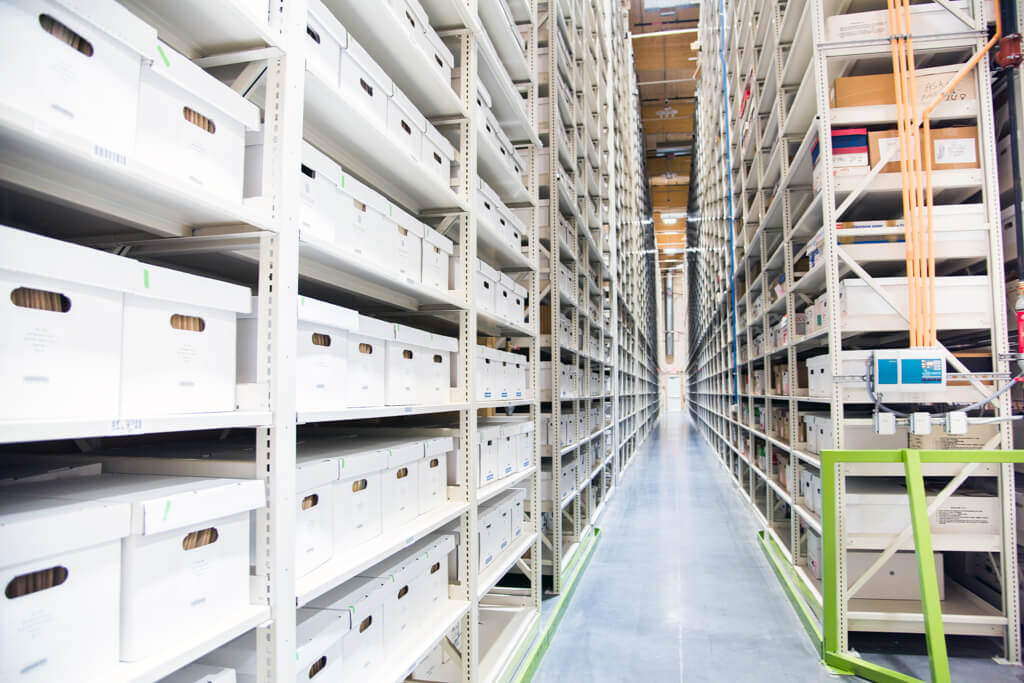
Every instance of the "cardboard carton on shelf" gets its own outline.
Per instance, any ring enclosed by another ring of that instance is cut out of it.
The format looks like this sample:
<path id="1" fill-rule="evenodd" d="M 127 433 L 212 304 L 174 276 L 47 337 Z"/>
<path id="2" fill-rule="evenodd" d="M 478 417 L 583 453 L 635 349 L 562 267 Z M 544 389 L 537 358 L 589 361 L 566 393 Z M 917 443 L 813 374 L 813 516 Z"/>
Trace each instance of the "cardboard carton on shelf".
<path id="1" fill-rule="evenodd" d="M 835 108 L 886 105 L 896 105 L 895 81 L 892 73 L 885 73 L 836 78 L 830 90 L 831 106 Z M 955 63 L 954 65 L 917 69 L 914 82 L 919 106 L 924 109 L 945 88 L 963 66 Z M 977 100 L 977 90 L 975 80 L 971 78 L 964 78 L 945 97 L 945 102 L 956 103 L 964 103 Z"/>
<path id="2" fill-rule="evenodd" d="M 976 126 L 955 126 L 931 130 L 932 145 L 932 170 L 946 170 L 979 168 L 978 134 Z M 870 162 L 873 167 L 889 152 L 890 148 L 895 146 L 897 150 L 893 158 L 882 168 L 882 172 L 893 173 L 900 173 L 900 157 L 898 132 L 894 129 L 874 131 L 869 133 Z M 921 145 L 925 144 L 922 136 Z"/>

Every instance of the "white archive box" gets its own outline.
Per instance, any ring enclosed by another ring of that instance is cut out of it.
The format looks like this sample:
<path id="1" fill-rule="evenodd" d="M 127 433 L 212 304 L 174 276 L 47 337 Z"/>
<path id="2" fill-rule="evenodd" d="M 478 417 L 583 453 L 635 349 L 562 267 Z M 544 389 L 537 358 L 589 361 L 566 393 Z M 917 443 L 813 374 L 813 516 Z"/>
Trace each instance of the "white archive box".
<path id="1" fill-rule="evenodd" d="M 418 616 L 415 605 L 418 600 L 422 602 L 418 593 L 428 589 L 426 583 L 416 583 L 417 574 L 422 570 L 422 560 L 418 554 L 401 552 L 360 573 L 363 578 L 380 580 L 384 591 L 382 619 L 384 650 L 395 651 L 416 631 L 416 621 Z"/>
<path id="2" fill-rule="evenodd" d="M 338 87 L 341 64 L 341 54 L 348 44 L 348 34 L 346 29 L 329 9 L 319 0 L 309 0 L 306 27 L 306 69 L 334 88 Z"/>
<path id="3" fill-rule="evenodd" d="M 395 86 L 392 94 L 388 101 L 387 126 L 388 134 L 406 153 L 414 163 L 419 163 L 422 158 L 423 138 L 426 128 L 426 120 L 414 104 Z"/>
<path id="4" fill-rule="evenodd" d="M 434 29 L 427 23 L 423 23 L 424 30 L 419 39 L 420 48 L 427 54 L 429 60 L 438 71 L 445 83 L 451 83 L 455 60 L 454 55 Z M 411 4 L 417 0 L 407 0 Z"/>
<path id="5" fill-rule="evenodd" d="M 392 531 L 413 521 L 419 514 L 419 488 L 420 462 L 423 458 L 424 445 L 421 439 L 391 443 L 384 448 L 387 455 L 387 467 L 383 474 L 382 527 L 385 532 Z"/>
<path id="6" fill-rule="evenodd" d="M 481 513 L 489 513 L 493 515 L 491 519 L 493 523 L 489 531 L 493 534 L 491 541 L 491 547 L 496 558 L 509 548 L 512 542 L 512 523 L 511 519 L 513 507 L 513 498 L 510 492 L 506 492 L 482 504 Z"/>
<path id="7" fill-rule="evenodd" d="M 499 429 L 498 444 L 498 462 L 497 471 L 499 479 L 512 475 L 517 471 L 516 462 L 517 461 L 519 426 L 515 424 L 502 424 Z"/>
<path id="8" fill-rule="evenodd" d="M 830 396 L 832 388 L 831 355 L 820 355 L 806 359 L 808 380 L 808 392 L 810 396 Z M 862 376 L 871 374 L 871 351 L 843 351 L 841 357 L 842 375 Z"/>
<path id="9" fill-rule="evenodd" d="M 384 406 L 386 401 L 388 368 L 387 359 L 387 342 L 394 339 L 394 325 L 361 315 L 359 315 L 357 330 L 350 332 L 348 336 L 348 365 L 349 371 L 348 382 L 350 395 L 349 406 L 354 407 L 363 407 Z"/>
<path id="10" fill-rule="evenodd" d="M 483 261 L 478 259 L 477 266 L 476 307 L 480 310 L 493 315 L 498 313 L 497 303 L 498 299 L 497 292 L 500 276 L 496 270 Z"/>
<path id="11" fill-rule="evenodd" d="M 496 350 L 478 344 L 475 349 L 474 359 L 476 396 L 477 400 L 491 400 L 499 397 L 499 378 L 497 372 L 498 363 L 495 354 Z"/>
<path id="12" fill-rule="evenodd" d="M 392 81 L 350 33 L 347 46 L 342 53 L 339 85 L 342 94 L 355 106 L 361 109 L 372 124 L 383 131 L 387 129 L 388 103 L 394 91 Z"/>
<path id="13" fill-rule="evenodd" d="M 252 477 L 256 461 L 255 449 L 227 442 L 215 441 L 189 446 L 175 446 L 159 449 L 95 451 L 96 457 L 105 472 L 134 475 L 160 475 L 164 476 L 222 478 L 227 481 Z M 296 459 L 296 507 L 295 552 L 296 576 L 303 576 L 332 558 L 334 545 L 334 501 L 338 476 L 338 463 L 336 459 L 309 452 L 301 441 Z M 250 563 L 257 565 L 256 530 L 260 527 L 259 518 L 262 508 L 251 513 Z"/>
<path id="14" fill-rule="evenodd" d="M 124 414 L 147 415 L 232 411 L 236 408 L 236 350 L 237 314 L 250 312 L 252 294 L 248 288 L 157 266 L 142 265 L 134 286 L 126 295 L 124 304 L 120 409 Z"/>
<path id="15" fill-rule="evenodd" d="M 451 401 L 451 380 L 452 354 L 459 348 L 457 339 L 434 334 L 404 325 L 394 324 L 394 339 L 387 341 L 387 384 L 386 405 L 399 405 L 415 403 L 445 404 Z"/>
<path id="16" fill-rule="evenodd" d="M 386 261 L 391 255 L 385 252 L 381 235 L 386 233 L 388 225 L 388 202 L 380 193 L 343 171 L 341 182 L 342 195 L 339 213 L 336 220 L 335 242 L 358 257 L 365 258 L 372 263 L 386 265 Z"/>
<path id="17" fill-rule="evenodd" d="M 329 613 L 341 613 L 349 616 L 350 630 L 343 640 L 342 672 L 341 681 L 358 681 L 373 680 L 373 673 L 382 667 L 384 652 L 383 608 L 386 595 L 384 582 L 377 578 L 355 578 L 308 603 L 308 607 Z"/>
<path id="18" fill-rule="evenodd" d="M 500 316 L 518 325 L 524 325 L 526 316 L 525 305 L 526 288 L 520 285 L 509 276 L 504 273 L 499 273 L 499 282 L 496 310 Z"/>
<path id="19" fill-rule="evenodd" d="M 478 453 L 479 463 L 478 467 L 479 477 L 479 485 L 483 486 L 497 480 L 498 475 L 500 433 L 500 424 L 489 424 L 484 426 L 480 426 L 477 431 L 478 439 Z"/>
<path id="20" fill-rule="evenodd" d="M 351 394 L 351 386 L 348 367 L 349 344 L 347 335 L 358 328 L 358 312 L 299 295 L 297 308 L 296 381 L 296 407 L 298 411 L 336 410 L 348 407 Z M 258 300 L 253 298 L 253 314 L 242 316 L 238 322 L 237 381 L 241 384 L 252 384 L 258 381 L 258 320 L 255 313 L 258 309 Z"/>
<path id="21" fill-rule="evenodd" d="M 842 327 L 843 331 L 860 331 L 906 330 L 908 326 L 907 318 L 903 317 L 907 310 L 908 294 L 907 277 L 880 277 L 875 279 L 875 284 L 883 289 L 900 309 L 894 310 L 865 282 L 857 278 L 843 279 L 840 283 L 839 297 Z M 936 300 L 936 322 L 938 330 L 959 329 L 990 328 L 992 324 L 992 305 L 987 276 L 945 276 L 935 278 Z"/>
<path id="22" fill-rule="evenodd" d="M 439 533 L 429 535 L 410 548 L 408 552 L 421 558 L 414 581 L 422 586 L 417 593 L 416 608 L 421 624 L 430 623 L 431 616 L 438 614 L 449 599 L 449 579 L 450 555 L 456 548 L 455 535 L 450 533 Z"/>
<path id="23" fill-rule="evenodd" d="M 121 354 L 124 292 L 134 286 L 141 267 L 135 261 L 92 249 L 0 226 L 0 310 L 0 387 L 0 419 L 9 420 L 32 418 L 112 418 L 118 414 L 121 370 Z"/>
<path id="24" fill-rule="evenodd" d="M 383 239 L 379 239 L 378 244 L 384 256 L 378 255 L 379 262 L 386 264 L 396 275 L 405 280 L 408 284 L 419 285 L 422 280 L 423 240 L 425 227 L 423 223 L 396 205 L 389 203 L 387 217 L 384 228 Z"/>
<path id="25" fill-rule="evenodd" d="M 338 457 L 339 465 L 338 491 L 334 501 L 335 519 L 334 524 L 335 546 L 339 554 L 351 552 L 352 548 L 380 536 L 383 529 L 384 475 L 387 464 L 386 453 L 370 448 L 348 444 L 338 449 L 332 443 L 315 446 L 320 452 Z"/>
<path id="26" fill-rule="evenodd" d="M 302 683 L 311 681 L 341 680 L 340 675 L 345 666 L 344 648 L 350 632 L 351 617 L 346 610 L 301 608 L 296 610 L 295 683 Z M 199 661 L 209 665 L 234 667 L 237 683 L 257 683 L 261 667 L 258 655 L 258 633 L 252 630 L 202 657 Z"/>
<path id="27" fill-rule="evenodd" d="M 845 449 L 902 449 L 908 447 L 908 425 L 897 425 L 895 433 L 890 435 L 876 435 L 872 419 L 845 418 L 843 422 L 843 445 Z M 816 452 L 833 447 L 832 435 L 833 429 L 832 419 L 827 415 L 816 415 L 805 418 L 808 450 Z"/>
<path id="28" fill-rule="evenodd" d="M 4 655 L 0 660 L 0 680 L 36 683 L 71 680 L 103 680 L 105 674 L 117 665 L 119 657 L 119 614 L 121 567 L 121 540 L 129 533 L 130 507 L 122 502 L 78 502 L 33 496 L 8 495 L 21 487 L 8 488 L 0 499 L 0 547 L 5 548 L 0 559 L 0 581 L 5 587 L 0 614 L 0 640 Z"/>
<path id="29" fill-rule="evenodd" d="M 479 552 L 478 565 L 481 570 L 491 565 L 499 553 L 497 542 L 500 536 L 500 531 L 498 527 L 500 523 L 500 514 L 496 507 L 483 505 L 478 512 L 478 542 Z"/>
<path id="30" fill-rule="evenodd" d="M 41 496 L 83 501 L 98 500 L 131 505 L 130 534 L 121 541 L 121 619 L 120 660 L 131 662 L 161 653 L 169 642 L 178 642 L 202 626 L 249 606 L 249 563 L 250 511 L 265 506 L 265 486 L 261 480 L 213 479 L 125 474 L 107 474 L 19 486 L 17 496 Z"/>
<path id="31" fill-rule="evenodd" d="M 193 663 L 162 679 L 157 683 L 237 683 L 236 671 L 232 668 L 227 667 Z"/>
<path id="32" fill-rule="evenodd" d="M 897 552 L 878 570 L 852 598 L 864 599 L 920 600 L 919 569 L 915 552 Z M 849 551 L 847 555 L 847 573 L 849 585 L 853 585 L 877 559 L 881 553 L 873 551 Z M 945 585 L 944 556 L 942 552 L 933 554 L 940 600 L 945 600 Z"/>
<path id="33" fill-rule="evenodd" d="M 418 45 L 418 41 L 429 25 L 428 15 L 417 0 L 387 0 L 388 7 L 414 44 Z"/>
<path id="34" fill-rule="evenodd" d="M 456 457 L 454 437 L 447 437 L 423 438 L 424 454 L 419 464 L 418 489 L 418 514 L 425 514 L 435 509 L 447 501 L 448 468 L 447 461 L 449 457 Z"/>
<path id="35" fill-rule="evenodd" d="M 826 41 L 838 41 L 863 40 L 888 38 L 891 32 L 888 11 L 884 10 L 861 12 L 826 17 Z M 953 14 L 937 4 L 929 3 L 911 6 L 910 19 L 910 33 L 916 35 L 953 34 L 971 30 Z M 957 9 L 970 15 L 969 3 L 961 0 L 950 3 Z M 991 20 L 993 16 L 993 3 L 989 0 L 985 3 L 985 16 Z"/>
<path id="36" fill-rule="evenodd" d="M 155 29 L 113 0 L 98 0 L 87 4 L 58 2 L 53 0 L 18 0 L 0 5 L 0 26 L 4 26 L 6 39 L 0 49 L 0 82 L 6 107 L 15 108 L 33 120 L 36 128 L 64 130 L 79 139 L 83 148 L 106 160 L 124 165 L 131 154 L 135 140 L 140 76 L 144 62 L 158 59 L 155 49 L 157 42 Z"/>
<path id="37" fill-rule="evenodd" d="M 453 242 L 429 226 L 424 226 L 424 234 L 422 244 L 422 284 L 444 291 L 449 291 L 450 275 L 450 266 L 454 249 Z"/>
<path id="38" fill-rule="evenodd" d="M 527 395 L 529 365 L 525 356 L 511 352 L 505 352 L 506 362 L 504 367 L 506 376 L 505 384 L 508 390 L 508 397 L 514 399 L 522 398 Z"/>
<path id="39" fill-rule="evenodd" d="M 851 547 L 860 548 L 871 547 L 882 541 L 886 547 L 891 537 L 910 525 L 910 509 L 905 487 L 900 480 L 873 478 L 869 480 L 854 477 L 848 479 L 846 490 L 846 518 Z M 936 549 L 946 549 L 950 537 L 979 536 L 995 536 L 1001 532 L 999 497 L 961 489 L 947 500 L 930 519 Z M 936 491 L 928 490 L 926 498 L 929 504 L 934 500 Z M 913 549 L 913 540 L 909 539 L 900 549 Z"/>
<path id="40" fill-rule="evenodd" d="M 526 488 L 515 488 L 510 490 L 508 494 L 511 499 L 511 536 L 513 541 L 521 537 L 525 529 L 525 512 Z"/>
<path id="41" fill-rule="evenodd" d="M 423 140 L 421 161 L 429 170 L 433 174 L 450 187 L 451 183 L 452 169 L 455 159 L 456 152 L 454 147 L 442 133 L 431 123 L 427 122 Z"/>
<path id="42" fill-rule="evenodd" d="M 156 42 L 154 51 L 160 55 L 141 70 L 135 152 L 131 160 L 141 162 L 146 170 L 167 174 L 235 202 L 242 201 L 247 131 L 259 130 L 261 114 L 256 106 L 163 42 Z"/>

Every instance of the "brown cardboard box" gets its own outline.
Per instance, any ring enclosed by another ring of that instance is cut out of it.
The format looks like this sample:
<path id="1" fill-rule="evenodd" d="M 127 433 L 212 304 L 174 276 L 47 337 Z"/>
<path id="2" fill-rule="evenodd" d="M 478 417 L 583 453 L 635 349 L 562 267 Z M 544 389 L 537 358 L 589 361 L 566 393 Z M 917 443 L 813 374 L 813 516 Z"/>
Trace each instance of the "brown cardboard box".
<path id="1" fill-rule="evenodd" d="M 961 126 L 931 130 L 933 170 L 941 170 L 980 168 L 979 160 L 977 130 L 976 126 Z M 869 148 L 869 163 L 873 167 L 892 144 L 898 145 L 898 131 L 894 129 L 878 131 L 871 131 L 868 136 Z M 900 172 L 899 153 L 895 159 L 884 166 L 882 172 Z"/>
<path id="2" fill-rule="evenodd" d="M 836 78 L 831 89 L 831 103 L 833 107 L 846 107 L 896 104 L 895 84 L 892 73 Z M 962 65 L 954 65 L 917 69 L 915 76 L 915 86 L 919 107 L 924 108 L 945 88 L 958 72 Z M 946 102 L 959 103 L 978 99 L 975 79 L 965 78 L 952 89 L 944 98 Z"/>

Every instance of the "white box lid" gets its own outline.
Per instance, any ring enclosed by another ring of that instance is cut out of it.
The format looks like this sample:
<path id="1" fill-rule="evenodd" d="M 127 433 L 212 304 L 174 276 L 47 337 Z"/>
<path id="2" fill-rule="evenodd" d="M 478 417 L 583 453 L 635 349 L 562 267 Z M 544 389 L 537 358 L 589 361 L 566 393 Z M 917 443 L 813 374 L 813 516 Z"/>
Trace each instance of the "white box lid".
<path id="1" fill-rule="evenodd" d="M 453 160 L 455 156 L 455 149 L 451 142 L 432 124 L 428 120 L 425 131 L 425 135 L 432 144 L 440 149 L 443 155 L 450 160 Z"/>
<path id="2" fill-rule="evenodd" d="M 307 7 L 308 14 L 312 16 L 333 38 L 340 46 L 343 49 L 347 48 L 348 42 L 348 34 L 347 30 L 336 17 L 331 10 L 326 7 L 321 0 L 308 0 Z"/>
<path id="3" fill-rule="evenodd" d="M 450 436 L 444 436 L 440 437 L 434 437 L 424 438 L 424 456 L 428 458 L 437 455 L 443 455 L 456 449 L 455 438 Z"/>
<path id="4" fill-rule="evenodd" d="M 155 52 L 160 56 L 148 64 L 153 73 L 170 81 L 186 92 L 198 97 L 245 126 L 249 130 L 257 130 L 260 126 L 260 115 L 258 107 L 206 72 L 200 67 L 162 41 L 156 41 Z"/>
<path id="5" fill-rule="evenodd" d="M 398 87 L 394 85 L 392 94 L 389 104 L 398 107 L 405 116 L 410 119 L 410 123 L 414 125 L 417 131 L 421 133 L 425 132 L 426 123 L 426 119 L 420 111 Z"/>
<path id="6" fill-rule="evenodd" d="M 482 275 L 486 277 L 491 281 L 497 283 L 500 277 L 498 271 L 483 261 L 478 259 L 478 270 Z"/>
<path id="7" fill-rule="evenodd" d="M 403 552 L 390 557 L 375 565 L 361 572 L 356 576 L 381 579 L 386 587 L 389 591 L 392 584 L 403 585 L 410 580 L 418 567 L 420 559 L 416 554 Z"/>
<path id="8" fill-rule="evenodd" d="M 298 299 L 298 319 L 302 322 L 314 323 L 335 329 L 356 330 L 359 326 L 359 314 L 354 310 L 324 302 L 300 295 Z M 258 303 L 254 298 L 254 309 Z"/>
<path id="9" fill-rule="evenodd" d="M 65 552 L 118 540 L 130 534 L 131 510 L 129 504 L 106 501 L 89 501 L 83 502 L 45 497 L 21 492 L 22 485 L 6 488 L 0 502 L 0 545 L 4 550 L 0 557 L 0 567 L 16 565 Z"/>
<path id="10" fill-rule="evenodd" d="M 494 424 L 496 425 L 486 425 L 478 427 L 477 434 L 478 434 L 478 438 L 481 442 L 489 440 L 496 441 L 500 436 L 500 425 Z"/>
<path id="11" fill-rule="evenodd" d="M 388 205 L 387 216 L 397 225 L 413 233 L 416 237 L 423 238 L 425 226 L 423 223 L 400 207 L 389 202 Z"/>
<path id="12" fill-rule="evenodd" d="M 384 91 L 385 95 L 390 98 L 393 94 L 394 90 L 393 82 L 383 69 L 379 66 L 351 34 L 349 34 L 347 47 L 343 50 L 343 56 L 347 56 L 354 61 L 371 76 Z M 342 69 L 345 68 L 343 64 Z"/>
<path id="13" fill-rule="evenodd" d="M 154 265 L 138 263 L 134 286 L 129 293 L 139 296 L 166 301 L 191 305 L 203 308 L 224 310 L 245 314 L 251 311 L 252 296 L 249 288 Z"/>
<path id="14" fill-rule="evenodd" d="M 424 240 L 428 243 L 451 255 L 454 250 L 454 243 L 439 232 L 428 226 L 424 225 Z"/>
<path id="15" fill-rule="evenodd" d="M 362 619 L 383 603 L 385 595 L 383 590 L 384 584 L 380 579 L 374 578 L 357 577 L 348 581 L 342 585 L 314 599 L 308 603 L 308 607 L 320 609 L 335 610 L 349 613 L 351 618 L 350 624 L 352 628 L 356 628 Z"/>
<path id="16" fill-rule="evenodd" d="M 507 289 L 511 290 L 515 284 L 514 280 L 508 275 L 504 273 L 499 273 L 499 284 Z"/>
<path id="17" fill-rule="evenodd" d="M 341 166 L 328 156 L 305 141 L 302 142 L 301 163 L 312 170 L 318 176 L 322 175 L 334 185 L 340 188 L 342 185 L 343 172 Z M 258 144 L 262 145 L 262 138 Z M 257 133 L 262 136 L 262 132 Z"/>
<path id="18" fill-rule="evenodd" d="M 457 338 L 434 334 L 426 331 L 395 323 L 394 339 L 398 341 L 434 350 L 453 352 L 458 351 L 458 342 Z"/>
<path id="19" fill-rule="evenodd" d="M 158 683 L 236 683 L 236 671 L 232 668 L 195 663 L 193 663 L 161 679 Z"/>
<path id="20" fill-rule="evenodd" d="M 138 271 L 138 262 L 98 250 L 30 233 L 0 225 L 0 271 L 33 275 L 116 291 L 130 291 L 135 282 Z"/>
<path id="21" fill-rule="evenodd" d="M 148 59 L 155 60 L 158 56 L 155 51 L 157 40 L 157 31 L 119 3 L 111 0 L 95 0 L 85 3 L 68 0 L 55 0 L 55 2 L 76 15 L 78 18 L 89 22 L 126 46 Z"/>
<path id="22" fill-rule="evenodd" d="M 359 314 L 357 332 L 362 336 L 385 340 L 394 340 L 394 325 L 390 323 L 365 316 Z"/>
<path id="23" fill-rule="evenodd" d="M 103 474 L 98 476 L 58 480 L 23 486 L 19 493 L 72 500 L 98 500 L 131 504 L 131 534 L 151 535 L 213 521 L 225 517 L 263 507 L 265 503 L 265 486 L 262 480 L 226 479 L 133 474 Z"/>
<path id="24" fill-rule="evenodd" d="M 372 209 L 382 215 L 386 215 L 387 211 L 387 201 L 384 196 L 369 186 L 365 184 L 347 172 L 342 167 L 342 173 L 340 186 L 343 192 L 353 198 L 367 206 L 367 210 Z"/>
<path id="25" fill-rule="evenodd" d="M 433 28 L 424 22 L 424 34 L 427 40 L 431 45 L 437 54 L 448 68 L 454 68 L 455 59 L 453 54 Z"/>
<path id="26" fill-rule="evenodd" d="M 335 610 L 300 608 L 296 610 L 296 668 L 298 672 L 306 672 L 318 660 L 345 637 L 351 629 L 351 616 Z M 340 662 L 333 662 L 337 667 Z"/>
<path id="27" fill-rule="evenodd" d="M 424 459 L 424 444 L 422 440 L 411 440 L 413 441 L 397 442 L 382 448 L 387 457 L 387 465 L 389 469 L 394 469 L 408 464 L 416 460 Z"/>

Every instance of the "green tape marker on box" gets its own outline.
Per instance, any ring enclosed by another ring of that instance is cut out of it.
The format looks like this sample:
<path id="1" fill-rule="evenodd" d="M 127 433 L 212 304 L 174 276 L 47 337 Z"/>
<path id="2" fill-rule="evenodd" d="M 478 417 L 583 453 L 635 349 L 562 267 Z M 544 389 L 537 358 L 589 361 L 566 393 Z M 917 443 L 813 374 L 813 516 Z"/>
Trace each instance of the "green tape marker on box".
<path id="1" fill-rule="evenodd" d="M 158 45 L 157 48 L 160 55 L 166 67 L 170 67 L 170 64 L 168 58 L 165 53 L 161 45 Z"/>
<path id="2" fill-rule="evenodd" d="M 144 269 L 143 273 L 144 275 L 144 286 L 147 290 L 150 286 L 150 272 L 148 269 Z"/>
<path id="3" fill-rule="evenodd" d="M 171 506 L 171 500 L 166 500 L 163 515 L 163 521 L 167 520 Z"/>

